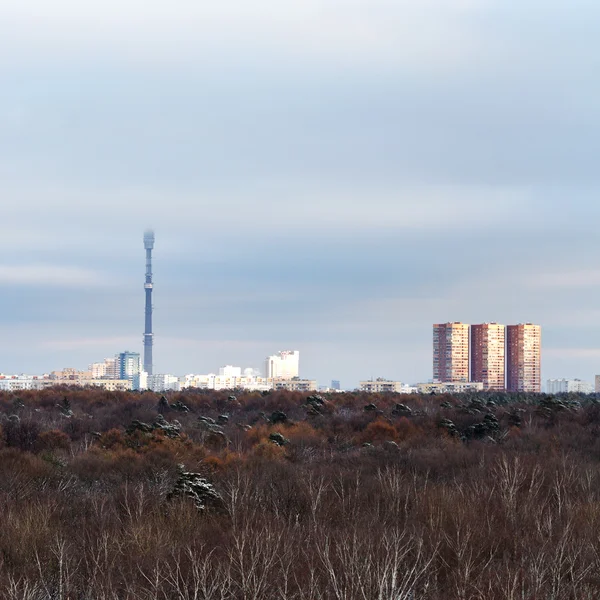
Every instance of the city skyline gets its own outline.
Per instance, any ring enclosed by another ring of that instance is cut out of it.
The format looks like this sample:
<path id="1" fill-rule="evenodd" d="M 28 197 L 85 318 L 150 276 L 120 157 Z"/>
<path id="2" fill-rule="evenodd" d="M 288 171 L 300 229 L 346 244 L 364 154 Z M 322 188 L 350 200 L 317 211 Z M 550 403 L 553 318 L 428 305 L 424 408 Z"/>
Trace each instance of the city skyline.
<path id="1" fill-rule="evenodd" d="M 0 370 L 44 372 L 68 364 L 83 365 L 126 348 L 140 348 L 142 310 L 140 233 L 149 225 L 157 229 L 154 361 L 157 372 L 193 371 L 208 365 L 253 363 L 278 348 L 300 348 L 305 372 L 324 382 L 333 377 L 348 387 L 371 375 L 410 381 L 430 379 L 430 323 L 448 321 L 516 323 L 531 320 L 544 326 L 543 379 L 562 377 L 590 379 L 600 366 L 600 321 L 595 299 L 600 287 L 598 223 L 600 185 L 595 161 L 600 125 L 594 48 L 600 44 L 589 27 L 600 17 L 600 6 L 534 2 L 509 3 L 444 0 L 410 2 L 308 0 L 301 3 L 271 2 L 189 3 L 179 12 L 156 3 L 143 8 L 134 0 L 88 4 L 8 0 L 0 4 L 0 174 L 3 184 L 0 253 L 0 340 Z"/>
<path id="2" fill-rule="evenodd" d="M 531 392 L 538 393 L 542 391 L 541 363 L 542 359 L 541 327 L 537 324 L 527 323 L 508 325 L 493 323 L 474 324 L 459 322 L 433 324 L 433 383 L 444 383 L 463 384 L 469 382 L 479 382 L 484 390 L 516 392 Z"/>

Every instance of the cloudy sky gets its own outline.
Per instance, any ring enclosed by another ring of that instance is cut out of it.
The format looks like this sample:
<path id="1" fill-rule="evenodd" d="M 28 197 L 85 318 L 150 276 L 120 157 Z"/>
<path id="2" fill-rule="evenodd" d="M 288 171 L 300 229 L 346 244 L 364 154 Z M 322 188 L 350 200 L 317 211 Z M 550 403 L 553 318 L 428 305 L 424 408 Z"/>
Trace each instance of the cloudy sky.
<path id="1" fill-rule="evenodd" d="M 596 0 L 226 0 L 215 2 L 194 0 L 5 0 L 0 3 L 0 309 L 0 372 L 43 372 L 66 366 L 81 368 L 125 349 L 141 350 L 143 323 L 144 228 L 155 228 L 155 358 L 156 372 L 207 373 L 226 363 L 260 367 L 264 356 L 281 349 L 300 349 L 302 375 L 353 387 L 362 378 L 382 376 L 412 382 L 431 378 L 431 325 L 435 322 L 537 322 L 543 326 L 543 376 L 591 378 L 600 371 L 600 167 L 600 42 L 597 35 L 600 7 Z"/>

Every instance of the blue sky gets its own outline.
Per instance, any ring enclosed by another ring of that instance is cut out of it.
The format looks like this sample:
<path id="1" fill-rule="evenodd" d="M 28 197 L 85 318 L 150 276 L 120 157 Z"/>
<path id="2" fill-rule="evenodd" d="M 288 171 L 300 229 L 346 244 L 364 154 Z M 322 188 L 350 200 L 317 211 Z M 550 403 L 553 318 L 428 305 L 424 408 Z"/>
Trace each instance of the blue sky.
<path id="1" fill-rule="evenodd" d="M 361 377 L 382 376 L 413 382 L 431 377 L 431 323 L 449 320 L 541 323 L 543 330 L 543 377 L 578 377 L 589 380 L 600 371 L 598 269 L 600 103 L 598 22 L 600 6 L 588 0 L 510 3 L 491 0 L 227 0 L 217 3 L 126 0 L 82 3 L 69 0 L 6 0 L 0 6 L 0 171 L 2 180 L 0 260 L 0 372 L 42 372 L 65 366 L 80 367 L 125 349 L 140 349 L 143 326 L 143 229 L 155 228 L 155 368 L 162 372 L 209 372 L 226 363 L 260 367 L 264 355 L 287 347 L 301 350 L 301 374 L 353 387 Z"/>

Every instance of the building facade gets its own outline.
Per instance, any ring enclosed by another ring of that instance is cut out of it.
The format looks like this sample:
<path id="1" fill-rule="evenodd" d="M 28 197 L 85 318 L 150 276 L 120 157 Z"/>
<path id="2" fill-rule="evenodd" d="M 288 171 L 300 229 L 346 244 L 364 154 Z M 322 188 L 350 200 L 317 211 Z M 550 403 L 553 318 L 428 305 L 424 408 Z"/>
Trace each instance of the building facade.
<path id="1" fill-rule="evenodd" d="M 549 394 L 575 393 L 586 394 L 594 392 L 592 384 L 578 379 L 549 379 L 546 383 L 546 392 Z"/>
<path id="2" fill-rule="evenodd" d="M 127 380 L 131 381 L 133 390 L 146 389 L 147 387 L 147 373 L 142 370 L 141 354 L 135 352 L 125 351 L 116 356 L 116 361 L 120 380 Z"/>
<path id="3" fill-rule="evenodd" d="M 469 325 L 458 322 L 438 324 L 433 325 L 433 381 L 438 382 L 450 382 L 457 383 L 469 381 Z"/>
<path id="4" fill-rule="evenodd" d="M 309 392 L 318 391 L 318 382 L 314 380 L 298 379 L 300 378 L 289 379 L 285 378 L 281 379 L 274 378 L 267 381 L 273 390 L 282 390 L 300 392 Z"/>
<path id="5" fill-rule="evenodd" d="M 506 331 L 506 374 L 507 390 L 511 392 L 522 392 L 541 393 L 541 326 L 529 323 L 525 324 L 509 325 Z"/>
<path id="6" fill-rule="evenodd" d="M 505 326 L 497 323 L 487 323 L 471 326 L 470 345 L 471 370 L 470 381 L 483 383 L 483 389 L 501 391 L 505 389 Z"/>
<path id="7" fill-rule="evenodd" d="M 460 393 L 475 392 L 483 391 L 483 383 L 479 382 L 435 382 L 433 383 L 425 383 L 417 384 L 417 393 L 424 394 Z"/>
<path id="8" fill-rule="evenodd" d="M 179 378 L 179 383 L 180 389 L 191 388 L 218 390 L 236 390 L 240 389 L 250 391 L 267 391 L 272 389 L 272 384 L 265 378 L 251 374 L 238 376 L 234 375 L 218 375 L 210 372 L 210 374 L 200 375 L 192 374 Z"/>
<path id="9" fill-rule="evenodd" d="M 93 363 L 88 367 L 94 379 L 119 379 L 120 374 L 119 371 L 119 366 L 117 357 L 113 358 L 106 358 L 103 362 Z"/>
<path id="10" fill-rule="evenodd" d="M 299 351 L 280 351 L 278 354 L 267 357 L 265 364 L 265 375 L 267 379 L 291 379 L 299 377 Z"/>
<path id="11" fill-rule="evenodd" d="M 378 378 L 374 380 L 360 381 L 359 386 L 360 391 L 371 393 L 382 393 L 386 392 L 397 393 L 403 393 L 404 389 L 403 383 L 399 381 L 394 381 L 381 378 Z"/>
<path id="12" fill-rule="evenodd" d="M 168 374 L 154 374 L 147 376 L 147 388 L 155 392 L 180 391 L 180 378 L 176 376 Z"/>

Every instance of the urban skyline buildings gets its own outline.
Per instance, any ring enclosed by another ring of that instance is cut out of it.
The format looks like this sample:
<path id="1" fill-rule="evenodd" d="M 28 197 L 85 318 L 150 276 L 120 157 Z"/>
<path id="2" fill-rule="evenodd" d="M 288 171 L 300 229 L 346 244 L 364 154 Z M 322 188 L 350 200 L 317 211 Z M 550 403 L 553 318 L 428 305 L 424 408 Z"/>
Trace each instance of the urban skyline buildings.
<path id="1" fill-rule="evenodd" d="M 512 392 L 541 392 L 541 326 L 530 323 L 511 325 L 507 326 L 506 345 L 507 350 L 506 371 L 506 390 Z"/>
<path id="2" fill-rule="evenodd" d="M 265 361 L 265 377 L 268 379 L 292 379 L 299 376 L 299 351 L 295 350 L 284 350 L 274 355 L 268 356 Z"/>
<path id="3" fill-rule="evenodd" d="M 471 325 L 459 322 L 433 324 L 433 381 L 447 383 L 478 382 L 483 384 L 483 389 L 500 391 L 504 390 L 516 392 L 541 392 L 541 327 L 530 323 L 506 326 L 498 323 L 486 323 L 478 325 Z"/>
<path id="4" fill-rule="evenodd" d="M 546 393 L 551 394 L 565 394 L 569 393 L 588 394 L 594 392 L 594 387 L 591 383 L 577 379 L 567 379 L 563 378 L 561 379 L 549 379 L 546 383 Z"/>
<path id="5" fill-rule="evenodd" d="M 505 389 L 505 326 L 497 323 L 486 323 L 471 326 L 471 382 L 483 382 L 484 389 L 495 390 L 499 391 Z"/>
<path id="6" fill-rule="evenodd" d="M 469 381 L 469 325 L 457 322 L 433 325 L 433 381 L 438 381 L 456 383 Z"/>
<path id="7" fill-rule="evenodd" d="M 131 381 L 133 389 L 140 388 L 140 377 L 142 373 L 142 366 L 140 353 L 134 352 L 126 351 L 119 354 L 117 358 L 118 369 L 119 375 L 119 379 Z"/>

